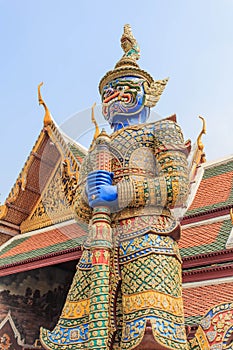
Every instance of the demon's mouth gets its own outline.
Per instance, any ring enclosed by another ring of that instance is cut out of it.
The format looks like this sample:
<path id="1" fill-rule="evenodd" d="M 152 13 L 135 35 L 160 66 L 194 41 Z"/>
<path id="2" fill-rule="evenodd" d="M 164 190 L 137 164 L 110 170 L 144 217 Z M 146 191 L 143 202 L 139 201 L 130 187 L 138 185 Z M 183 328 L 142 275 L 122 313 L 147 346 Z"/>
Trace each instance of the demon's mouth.
<path id="1" fill-rule="evenodd" d="M 105 98 L 104 97 L 103 103 L 104 105 L 108 105 L 112 103 L 112 102 L 119 101 L 126 103 L 127 103 L 131 102 L 132 98 L 132 95 L 130 93 L 126 93 L 119 91 L 115 91 L 115 92 Z"/>

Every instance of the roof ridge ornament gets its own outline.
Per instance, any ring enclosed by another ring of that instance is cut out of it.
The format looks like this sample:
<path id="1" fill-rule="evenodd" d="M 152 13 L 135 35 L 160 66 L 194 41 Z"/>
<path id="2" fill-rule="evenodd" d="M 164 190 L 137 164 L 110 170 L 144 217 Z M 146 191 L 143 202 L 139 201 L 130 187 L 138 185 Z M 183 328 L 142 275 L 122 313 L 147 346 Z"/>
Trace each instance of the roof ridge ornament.
<path id="1" fill-rule="evenodd" d="M 52 118 L 49 110 L 41 95 L 41 93 L 40 89 L 43 84 L 43 82 L 41 82 L 38 86 L 38 99 L 39 105 L 43 105 L 44 109 L 45 109 L 44 122 L 44 126 L 47 127 L 47 126 L 52 124 Z"/>
<path id="2" fill-rule="evenodd" d="M 230 211 L 230 218 L 233 226 L 233 208 L 231 208 Z"/>
<path id="3" fill-rule="evenodd" d="M 202 137 L 202 135 L 206 134 L 206 122 L 204 117 L 200 116 L 199 117 L 202 121 L 202 129 L 197 139 L 197 141 L 198 149 L 202 152 L 202 156 L 201 161 L 202 163 L 206 162 L 205 155 L 203 152 L 204 148 L 204 145 L 201 139 Z"/>

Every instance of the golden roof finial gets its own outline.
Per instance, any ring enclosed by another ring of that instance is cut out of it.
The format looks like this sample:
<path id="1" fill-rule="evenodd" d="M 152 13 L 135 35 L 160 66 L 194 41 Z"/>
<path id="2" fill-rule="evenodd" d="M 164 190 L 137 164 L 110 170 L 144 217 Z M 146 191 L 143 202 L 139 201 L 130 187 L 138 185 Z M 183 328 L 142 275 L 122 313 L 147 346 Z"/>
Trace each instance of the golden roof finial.
<path id="1" fill-rule="evenodd" d="M 197 144 L 197 146 L 193 155 L 190 168 L 190 180 L 191 182 L 194 181 L 197 171 L 197 167 L 201 164 L 205 162 L 206 162 L 205 155 L 204 151 L 203 153 L 204 148 L 204 144 L 202 142 L 201 138 L 203 134 L 206 134 L 206 124 L 205 119 L 201 116 L 198 117 L 202 120 L 202 129 L 197 138 L 196 146 Z"/>
<path id="2" fill-rule="evenodd" d="M 52 121 L 51 115 L 49 110 L 47 106 L 42 98 L 40 89 L 43 84 L 43 82 L 41 82 L 38 86 L 38 97 L 39 105 L 43 105 L 43 106 L 45 110 L 44 121 L 44 125 L 45 127 L 49 125 L 51 125 Z"/>
<path id="3" fill-rule="evenodd" d="M 92 107 L 91 119 L 93 124 L 95 125 L 95 133 L 93 139 L 94 140 L 96 140 L 100 133 L 100 132 L 97 122 L 95 118 L 95 114 L 94 112 L 96 105 L 96 103 L 94 103 Z"/>
<path id="4" fill-rule="evenodd" d="M 97 139 L 100 134 L 100 132 L 99 127 L 95 118 L 95 112 L 94 112 L 96 105 L 96 103 L 94 103 L 91 109 L 91 120 L 93 124 L 94 122 L 95 127 L 95 131 L 92 142 L 91 141 L 90 150 L 92 150 L 94 148 L 96 139 Z"/>
<path id="5" fill-rule="evenodd" d="M 233 208 L 231 208 L 230 211 L 230 216 L 232 224 L 233 226 Z"/>
<path id="6" fill-rule="evenodd" d="M 201 139 L 203 134 L 206 134 L 206 122 L 204 118 L 205 117 L 200 116 L 199 117 L 202 121 L 203 122 L 202 129 L 197 139 L 197 144 L 198 148 L 202 153 L 201 159 L 201 163 L 202 163 L 206 162 L 205 155 L 203 151 L 204 149 L 204 145 Z"/>

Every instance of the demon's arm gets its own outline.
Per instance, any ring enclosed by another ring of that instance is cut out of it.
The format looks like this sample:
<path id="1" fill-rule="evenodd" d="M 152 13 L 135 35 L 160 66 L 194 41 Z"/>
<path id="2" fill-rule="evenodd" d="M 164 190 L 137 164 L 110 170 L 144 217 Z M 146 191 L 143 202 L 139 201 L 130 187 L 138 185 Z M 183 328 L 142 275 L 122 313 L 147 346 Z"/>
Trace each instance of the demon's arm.
<path id="1" fill-rule="evenodd" d="M 136 181 L 131 178 L 122 181 L 117 184 L 118 205 L 120 209 L 127 206 L 136 207 L 150 205 L 163 208 L 171 208 L 183 206 L 185 204 L 189 191 L 189 178 L 187 160 L 188 150 L 184 142 L 182 133 L 180 127 L 172 121 L 165 120 L 154 124 L 154 153 L 156 161 L 156 171 L 154 177 L 146 177 Z"/>

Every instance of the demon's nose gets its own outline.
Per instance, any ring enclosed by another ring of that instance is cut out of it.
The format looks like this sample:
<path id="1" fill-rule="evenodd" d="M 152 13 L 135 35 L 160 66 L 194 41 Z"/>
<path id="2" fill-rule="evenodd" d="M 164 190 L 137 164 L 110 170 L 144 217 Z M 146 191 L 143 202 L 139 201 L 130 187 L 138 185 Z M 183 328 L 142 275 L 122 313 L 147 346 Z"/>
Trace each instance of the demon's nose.
<path id="1" fill-rule="evenodd" d="M 114 89 L 110 87 L 105 91 L 104 97 L 105 95 L 105 99 L 106 98 L 110 96 L 114 93 Z"/>

